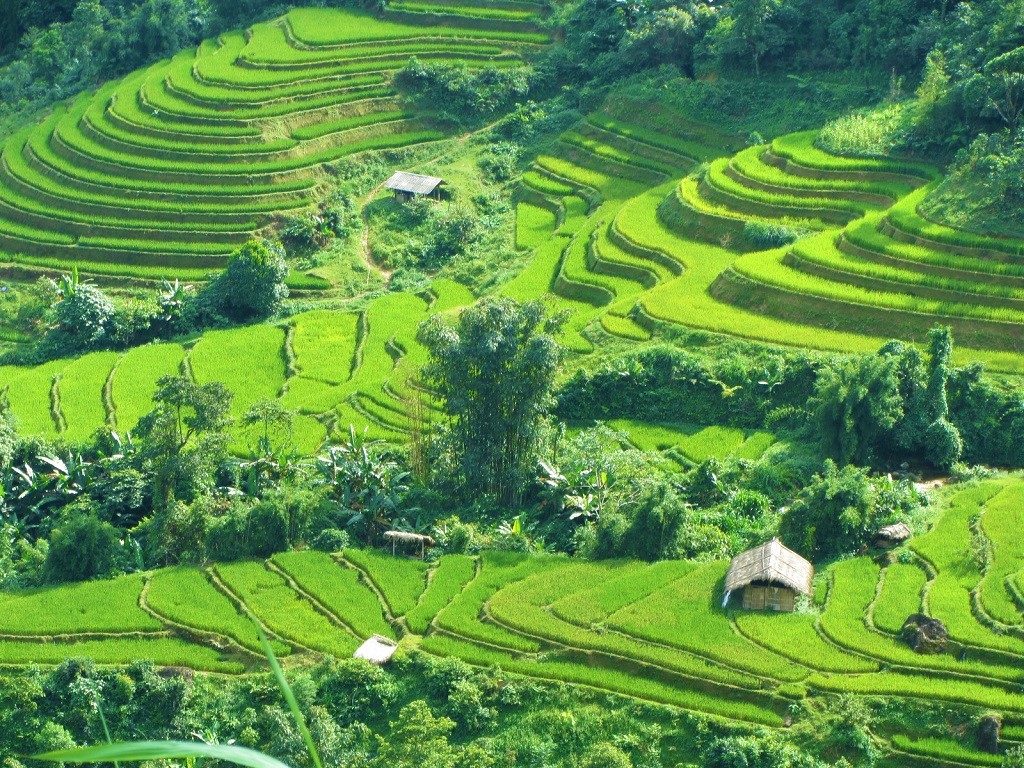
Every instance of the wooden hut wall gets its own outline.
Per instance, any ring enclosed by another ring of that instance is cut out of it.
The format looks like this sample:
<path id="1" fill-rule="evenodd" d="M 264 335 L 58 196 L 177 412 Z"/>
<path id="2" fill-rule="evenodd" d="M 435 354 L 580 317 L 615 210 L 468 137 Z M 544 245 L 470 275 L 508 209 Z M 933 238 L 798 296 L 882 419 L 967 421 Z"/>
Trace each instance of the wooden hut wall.
<path id="1" fill-rule="evenodd" d="M 795 592 L 788 588 L 769 585 L 750 585 L 744 588 L 742 605 L 744 609 L 753 610 L 771 610 L 791 612 L 795 610 Z"/>

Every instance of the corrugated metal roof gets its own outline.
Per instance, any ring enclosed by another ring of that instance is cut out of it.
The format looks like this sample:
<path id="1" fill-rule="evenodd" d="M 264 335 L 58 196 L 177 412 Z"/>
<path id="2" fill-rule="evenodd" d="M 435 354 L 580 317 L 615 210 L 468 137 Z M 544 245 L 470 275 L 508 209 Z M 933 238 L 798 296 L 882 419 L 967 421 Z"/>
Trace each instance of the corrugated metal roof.
<path id="1" fill-rule="evenodd" d="M 731 592 L 755 582 L 763 582 L 784 585 L 806 595 L 811 594 L 814 570 L 812 564 L 796 553 L 786 547 L 777 539 L 772 539 L 770 542 L 742 553 L 733 558 L 725 579 L 725 591 Z"/>
<path id="2" fill-rule="evenodd" d="M 444 182 L 441 178 L 400 171 L 391 176 L 385 183 L 386 188 L 415 194 L 429 194 L 434 191 L 437 186 Z"/>

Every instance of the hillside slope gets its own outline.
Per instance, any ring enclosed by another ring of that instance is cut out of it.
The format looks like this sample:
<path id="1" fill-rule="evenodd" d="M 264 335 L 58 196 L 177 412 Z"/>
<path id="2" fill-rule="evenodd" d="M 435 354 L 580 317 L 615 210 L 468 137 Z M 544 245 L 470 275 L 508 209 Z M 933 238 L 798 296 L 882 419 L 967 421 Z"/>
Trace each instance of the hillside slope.
<path id="1" fill-rule="evenodd" d="M 200 569 L 176 568 L 104 581 L 0 596 L 0 664 L 51 663 L 88 653 L 102 663 L 127 662 L 141 656 L 160 664 L 236 673 L 260 663 L 255 630 L 241 614 L 242 605 L 290 657 L 349 656 L 361 641 L 374 633 L 402 639 L 402 646 L 543 680 L 561 681 L 675 706 L 746 725 L 783 726 L 790 701 L 820 692 L 906 697 L 1000 712 L 1011 729 L 1024 722 L 1024 697 L 1020 692 L 1024 654 L 1024 617 L 1016 578 L 1024 571 L 1024 551 L 1012 539 L 1024 501 L 1024 480 L 1005 477 L 945 490 L 940 515 L 932 530 L 911 540 L 906 557 L 882 567 L 865 556 L 834 562 L 819 573 L 814 603 L 792 615 L 721 609 L 721 582 L 728 562 L 588 562 L 561 557 L 485 551 L 479 558 L 447 554 L 432 565 L 364 550 L 283 553 L 263 562 L 245 561 Z M 886 734 L 889 749 L 944 764 L 985 764 L 986 757 L 951 741 L 923 739 L 903 725 Z M 946 653 L 919 656 L 897 637 L 905 617 L 921 610 L 944 621 L 953 642 Z M 978 517 L 991 554 L 984 571 L 968 556 L 971 520 Z M 70 614 L 60 608 L 70 602 L 79 607 Z"/>

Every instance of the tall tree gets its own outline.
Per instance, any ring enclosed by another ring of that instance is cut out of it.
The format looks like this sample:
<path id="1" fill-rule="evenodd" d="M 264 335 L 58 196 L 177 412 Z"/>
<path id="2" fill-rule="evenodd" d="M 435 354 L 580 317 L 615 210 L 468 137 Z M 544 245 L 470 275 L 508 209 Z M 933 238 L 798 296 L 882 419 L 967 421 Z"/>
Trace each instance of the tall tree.
<path id="1" fill-rule="evenodd" d="M 517 504 L 535 468 L 539 435 L 543 418 L 551 404 L 551 393 L 561 354 L 552 333 L 558 321 L 548 319 L 540 302 L 521 304 L 507 298 L 487 298 L 462 313 L 456 326 L 437 316 L 421 329 L 421 337 L 432 357 L 423 374 L 443 400 L 450 421 L 448 434 L 462 487 L 468 494 L 486 494 L 505 504 Z"/>
<path id="2" fill-rule="evenodd" d="M 165 376 L 160 378 L 153 398 L 156 406 L 139 426 L 143 441 L 142 454 L 152 470 L 154 480 L 153 501 L 156 512 L 167 511 L 180 488 L 200 485 L 224 451 L 226 443 L 225 431 L 230 423 L 231 392 L 220 381 L 201 385 L 184 376 Z"/>
<path id="3" fill-rule="evenodd" d="M 950 327 L 935 327 L 929 332 L 930 346 L 930 361 L 927 391 L 927 402 L 931 421 L 925 433 L 925 455 L 929 462 L 938 468 L 947 469 L 960 458 L 963 451 L 963 443 L 959 431 L 949 420 L 949 410 L 946 389 L 950 371 L 949 363 L 952 352 L 952 337 Z"/>
<path id="4" fill-rule="evenodd" d="M 863 357 L 825 368 L 820 374 L 809 406 L 818 425 L 826 454 L 841 464 L 855 463 L 861 465 L 870 464 L 874 459 L 882 438 L 893 429 L 903 414 L 897 358 L 876 355 Z"/>
<path id="5" fill-rule="evenodd" d="M 780 0 L 733 0 L 731 7 L 731 14 L 733 22 L 732 35 L 739 47 L 750 56 L 754 68 L 755 76 L 759 76 L 762 57 L 769 51 L 782 35 L 782 31 L 771 21 L 780 7 Z"/>

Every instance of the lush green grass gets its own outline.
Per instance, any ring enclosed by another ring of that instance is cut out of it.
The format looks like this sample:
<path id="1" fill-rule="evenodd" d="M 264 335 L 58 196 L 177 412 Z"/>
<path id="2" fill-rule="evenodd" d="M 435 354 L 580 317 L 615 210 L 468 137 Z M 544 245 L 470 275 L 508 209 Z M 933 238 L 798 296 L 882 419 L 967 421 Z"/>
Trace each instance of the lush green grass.
<path id="1" fill-rule="evenodd" d="M 482 567 L 480 572 L 451 602 L 437 613 L 435 620 L 439 628 L 463 638 L 514 651 L 527 652 L 536 652 L 540 646 L 536 641 L 482 620 L 480 616 L 488 599 L 505 584 L 561 564 L 560 559 L 531 557 L 518 553 L 496 552 L 484 552 L 482 558 Z"/>
<path id="2" fill-rule="evenodd" d="M 298 645 L 326 654 L 342 658 L 350 656 L 359 644 L 356 637 L 332 622 L 290 588 L 280 575 L 267 569 L 262 562 L 239 562 L 217 566 L 215 572 L 245 604 L 255 617 L 277 635 Z"/>
<path id="3" fill-rule="evenodd" d="M 97 352 L 83 356 L 70 363 L 60 374 L 58 392 L 61 414 L 65 425 L 64 436 L 69 442 L 82 443 L 88 440 L 94 432 L 108 422 L 108 415 L 104 403 L 104 389 L 118 359 L 117 352 Z"/>
<path id="4" fill-rule="evenodd" d="M 557 218 L 553 210 L 527 202 L 519 202 L 516 207 L 516 246 L 525 249 L 533 249 L 541 245 L 553 234 L 557 222 Z"/>
<path id="5" fill-rule="evenodd" d="M 925 587 L 926 575 L 919 567 L 911 564 L 894 563 L 886 568 L 884 572 L 881 590 L 872 607 L 872 618 L 874 626 L 888 632 L 897 633 L 911 614 L 920 612 L 922 593 Z"/>
<path id="6" fill-rule="evenodd" d="M 1017 262 L 973 257 L 933 247 L 902 242 L 893 239 L 879 230 L 879 226 L 883 224 L 884 218 L 883 214 L 870 214 L 862 220 L 852 223 L 843 231 L 843 236 L 855 245 L 872 252 L 878 253 L 920 269 L 927 266 L 943 268 L 965 273 L 963 277 L 978 281 L 984 277 L 1000 279 L 1004 277 L 1017 278 L 1024 276 L 1024 265 Z"/>
<path id="7" fill-rule="evenodd" d="M 235 605 L 224 594 L 214 587 L 202 571 L 189 567 L 175 567 L 156 571 L 150 580 L 145 599 L 146 604 L 156 613 L 169 621 L 202 631 L 223 635 L 255 653 L 261 653 L 262 649 L 256 626 L 251 619 L 239 612 Z M 276 648 L 277 653 L 289 651 L 287 646 Z"/>
<path id="8" fill-rule="evenodd" d="M 893 670 L 888 670 L 872 674 L 824 676 L 816 673 L 807 680 L 808 685 L 828 691 L 869 696 L 898 696 L 942 702 L 950 702 L 1014 713 L 1024 712 L 1024 697 L 1019 693 L 985 682 L 920 674 L 911 674 Z"/>
<path id="9" fill-rule="evenodd" d="M 692 678 L 752 689 L 759 687 L 759 681 L 754 677 L 713 664 L 702 658 L 680 653 L 675 649 L 643 644 L 621 634 L 598 632 L 556 618 L 548 612 L 548 606 L 558 598 L 585 589 L 596 581 L 607 578 L 616 571 L 601 563 L 574 563 L 550 569 L 509 585 L 497 592 L 487 603 L 487 613 L 497 621 L 526 635 L 582 651 L 606 654 L 614 658 L 634 659 Z"/>
<path id="10" fill-rule="evenodd" d="M 845 283 L 840 283 L 796 270 L 786 263 L 784 250 L 752 254 L 740 257 L 733 266 L 738 273 L 757 282 L 770 284 L 794 293 L 820 296 L 830 300 L 922 315 L 931 315 L 937 318 L 963 318 L 1017 325 L 1024 323 L 1024 309 L 1008 307 L 992 307 L 970 302 L 967 296 L 943 300 L 914 295 L 909 292 L 883 292 Z M 831 233 L 824 233 L 818 236 L 821 240 L 812 240 L 805 245 L 809 248 L 829 246 Z M 1005 346 L 1007 342 L 994 341 L 993 346 Z M 1016 336 L 1021 330 L 1007 331 Z M 884 318 L 885 312 L 880 312 L 880 318 Z"/>
<path id="11" fill-rule="evenodd" d="M 773 153 L 805 167 L 830 172 L 841 172 L 895 174 L 926 180 L 933 178 L 936 173 L 934 167 L 923 163 L 905 162 L 883 158 L 859 158 L 842 156 L 830 153 L 816 146 L 817 131 L 806 131 L 782 136 L 772 141 L 770 146 Z"/>
<path id="12" fill-rule="evenodd" d="M 370 549 L 346 549 L 343 554 L 344 558 L 363 571 L 378 588 L 386 601 L 389 609 L 394 616 L 404 616 L 415 607 L 426 586 L 426 576 L 429 566 L 425 561 L 408 558 L 398 558 L 382 554 Z"/>
<path id="13" fill-rule="evenodd" d="M 296 372 L 301 376 L 330 384 L 340 384 L 347 380 L 351 372 L 358 330 L 358 316 L 350 313 L 319 310 L 304 313 L 293 318 L 294 333 L 292 341 Z"/>
<path id="14" fill-rule="evenodd" d="M 286 18 L 290 31 L 299 41 L 312 46 L 326 46 L 360 42 L 371 40 L 388 40 L 419 36 L 425 33 L 424 27 L 371 16 L 363 12 L 350 9 L 339 9 L 299 8 L 291 11 Z M 484 39 L 523 42 L 543 42 L 548 39 L 544 34 L 439 26 L 429 28 L 430 36 L 442 38 Z"/>
<path id="15" fill-rule="evenodd" d="M 177 344 L 151 344 L 131 349 L 121 357 L 115 368 L 111 390 L 117 428 L 124 431 L 131 431 L 143 416 L 152 410 L 157 381 L 162 377 L 177 375 L 184 357 L 184 348 Z"/>
<path id="16" fill-rule="evenodd" d="M 56 437 L 57 428 L 53 418 L 52 390 L 55 376 L 67 365 L 67 361 L 57 360 L 26 370 L 11 378 L 6 390 L 12 416 L 19 432 L 24 435 L 38 435 Z"/>
<path id="17" fill-rule="evenodd" d="M 138 602 L 145 578 L 136 574 L 108 580 L 96 580 L 63 586 L 13 592 L 0 592 L 0 634 L 23 635 L 70 635 L 86 633 L 113 633 L 161 631 L 162 624 L 143 611 Z"/>
<path id="18" fill-rule="evenodd" d="M 900 230 L 910 234 L 938 244 L 946 244 L 956 246 L 1019 256 L 1024 255 L 1024 241 L 1017 239 L 991 237 L 933 222 L 923 217 L 918 211 L 918 207 L 934 188 L 936 184 L 931 184 L 900 200 L 888 211 L 887 216 L 890 222 Z"/>
<path id="19" fill-rule="evenodd" d="M 627 563 L 599 583 L 552 601 L 551 608 L 553 614 L 566 621 L 583 626 L 603 623 L 608 616 L 691 572 L 695 565 L 687 561 L 663 561 L 646 566 L 639 563 Z"/>
<path id="20" fill-rule="evenodd" d="M 941 513 L 932 529 L 927 533 L 912 540 L 910 546 L 936 570 L 936 576 L 928 588 L 928 612 L 943 621 L 953 638 L 967 644 L 1024 655 L 1024 642 L 1013 636 L 998 633 L 979 621 L 972 610 L 972 592 L 983 579 L 980 563 L 975 558 L 970 526 L 973 520 L 984 512 L 988 503 L 999 496 L 1009 484 L 1004 480 L 990 480 L 949 491 L 941 499 Z"/>
<path id="21" fill-rule="evenodd" d="M 98 640 L 88 640 L 73 642 L 52 641 L 43 643 L 0 640 L 0 665 L 55 665 L 70 659 L 90 659 L 99 664 L 124 665 L 140 661 L 150 661 L 159 666 L 189 668 L 202 671 L 237 674 L 244 671 L 244 664 L 226 659 L 214 649 L 186 642 L 176 638 L 146 638 L 129 636 Z"/>
<path id="22" fill-rule="evenodd" d="M 1003 283 L 989 279 L 977 280 L 974 274 L 956 275 L 940 274 L 930 271 L 919 271 L 915 265 L 896 266 L 846 253 L 832 237 L 821 236 L 795 245 L 788 257 L 795 268 L 805 270 L 804 263 L 824 269 L 826 275 L 839 282 L 848 282 L 882 291 L 914 292 L 952 302 L 974 303 L 997 307 L 1002 306 L 1020 309 L 1024 304 L 1024 285 L 1015 285 L 1008 281 Z"/>
<path id="23" fill-rule="evenodd" d="M 359 636 L 365 638 L 375 634 L 393 637 L 394 631 L 384 618 L 380 604 L 376 596 L 365 584 L 361 583 L 357 571 L 338 564 L 329 554 L 312 551 L 282 553 L 274 556 L 273 563 L 286 572 L 305 591 L 327 608 Z"/>
<path id="24" fill-rule="evenodd" d="M 498 665 L 504 670 L 546 680 L 580 685 L 670 705 L 693 711 L 731 719 L 774 726 L 780 725 L 782 720 L 774 710 L 764 704 L 747 701 L 739 697 L 722 697 L 680 684 L 670 684 L 658 680 L 639 677 L 612 667 L 592 667 L 577 663 L 556 660 L 536 661 L 517 658 L 493 649 L 449 637 L 434 635 L 425 640 L 421 648 L 436 655 L 457 657 L 479 666 Z"/>
<path id="25" fill-rule="evenodd" d="M 981 527 L 991 546 L 991 553 L 980 586 L 980 599 L 985 612 L 1003 624 L 1018 625 L 1024 622 L 1021 606 L 1016 603 L 1007 587 L 1007 580 L 1024 568 L 1024 546 L 1021 539 L 1022 526 L 1024 522 L 1024 484 L 1015 482 L 988 501 L 981 519 Z"/>
<path id="26" fill-rule="evenodd" d="M 240 328 L 209 332 L 203 335 L 189 353 L 189 362 L 196 379 L 199 383 L 222 382 L 234 393 L 231 414 L 237 418 L 243 416 L 252 405 L 262 399 L 275 399 L 284 385 L 286 369 L 283 349 L 285 334 L 281 328 L 269 325 L 255 325 Z"/>
<path id="27" fill-rule="evenodd" d="M 676 449 L 688 459 L 698 463 L 709 458 L 726 458 L 730 456 L 751 459 L 758 459 L 774 441 L 774 436 L 767 432 L 746 430 L 718 425 L 705 427 L 683 424 L 654 424 L 625 419 L 609 421 L 609 426 L 622 431 L 628 435 L 630 441 L 643 450 L 659 450 Z"/>
<path id="28" fill-rule="evenodd" d="M 617 611 L 608 618 L 607 625 L 635 637 L 697 654 L 742 670 L 786 681 L 798 681 L 807 677 L 807 671 L 780 656 L 749 642 L 735 632 L 725 611 L 718 607 L 721 596 L 721 583 L 728 564 L 724 562 L 704 563 L 685 577 L 675 581 L 646 597 Z"/>
<path id="29" fill-rule="evenodd" d="M 765 145 L 756 145 L 741 151 L 729 159 L 729 165 L 745 177 L 759 183 L 788 190 L 790 194 L 815 194 L 827 199 L 835 197 L 865 195 L 876 195 L 893 200 L 906 194 L 912 189 L 912 185 L 889 181 L 878 181 L 855 178 L 819 178 L 795 175 L 763 161 L 763 156 L 767 148 Z"/>
<path id="30" fill-rule="evenodd" d="M 815 617 L 811 614 L 763 612 L 737 613 L 735 620 L 736 626 L 740 633 L 758 644 L 811 669 L 832 674 L 850 674 L 872 672 L 879 670 L 878 663 L 845 652 L 823 639 L 815 630 Z"/>
<path id="31" fill-rule="evenodd" d="M 985 753 L 965 746 L 959 742 L 951 739 L 928 737 L 913 738 L 898 734 L 892 738 L 893 745 L 901 751 L 933 758 L 974 765 L 1003 766 L 1003 759 L 1001 755 Z"/>
<path id="32" fill-rule="evenodd" d="M 412 632 L 422 634 L 426 632 L 431 622 L 438 612 L 454 599 L 473 578 L 476 573 L 476 558 L 468 555 L 451 554 L 442 556 L 431 571 L 426 589 L 420 596 L 418 602 L 414 608 L 406 613 L 405 619 Z"/>
<path id="33" fill-rule="evenodd" d="M 937 674 L 945 671 L 973 675 L 994 680 L 1017 682 L 1024 678 L 1020 669 L 1012 665 L 990 663 L 969 659 L 959 660 L 952 655 L 942 654 L 928 656 L 918 654 L 900 641 L 869 628 L 865 622 L 866 612 L 874 597 L 880 570 L 869 558 L 859 557 L 837 563 L 831 570 L 832 583 L 826 609 L 819 622 L 819 626 L 828 638 L 842 647 L 888 663 L 914 669 L 927 670 Z"/>

